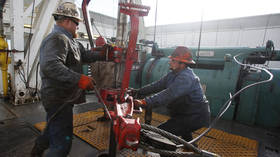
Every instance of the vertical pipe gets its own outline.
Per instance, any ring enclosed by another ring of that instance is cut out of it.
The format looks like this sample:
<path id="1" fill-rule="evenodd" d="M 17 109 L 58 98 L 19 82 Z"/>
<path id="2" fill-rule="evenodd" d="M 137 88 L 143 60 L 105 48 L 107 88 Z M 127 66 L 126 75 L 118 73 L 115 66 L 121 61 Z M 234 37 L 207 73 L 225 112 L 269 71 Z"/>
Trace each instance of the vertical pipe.
<path id="1" fill-rule="evenodd" d="M 1 38 L 4 34 L 3 19 L 3 10 L 6 0 L 1 0 L 0 3 L 0 36 Z"/>
<path id="2" fill-rule="evenodd" d="M 4 52 L 0 52 L 0 63 L 2 74 L 3 89 L 3 93 L 4 97 L 6 97 L 8 92 L 8 74 L 7 69 L 8 71 L 8 65 L 10 62 L 11 61 L 10 58 L 8 58 L 7 52 L 3 51 Z M 0 3 L 0 50 L 6 50 L 8 47 L 8 45 L 6 41 L 5 42 L 4 34 L 3 17 L 3 10 L 6 0 L 2 0 Z"/>
<path id="3" fill-rule="evenodd" d="M 7 63 L 7 57 L 8 57 L 6 52 L 0 52 L 0 63 L 2 74 L 3 89 L 3 93 L 4 97 L 6 97 L 8 92 L 8 72 L 7 74 L 8 67 L 9 62 L 10 64 L 10 60 L 9 58 Z M 8 48 L 8 44 L 7 43 L 3 37 L 0 37 L 0 49 L 3 50 L 7 49 Z"/>

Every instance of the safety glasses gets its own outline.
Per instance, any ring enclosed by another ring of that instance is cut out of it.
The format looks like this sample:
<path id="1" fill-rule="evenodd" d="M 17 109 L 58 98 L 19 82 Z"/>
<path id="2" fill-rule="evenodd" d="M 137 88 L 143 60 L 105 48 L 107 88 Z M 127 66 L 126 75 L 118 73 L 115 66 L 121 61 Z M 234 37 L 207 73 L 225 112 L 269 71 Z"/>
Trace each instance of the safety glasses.
<path id="1" fill-rule="evenodd" d="M 71 21 L 76 24 L 77 27 L 79 24 L 79 22 L 71 18 L 70 19 Z"/>

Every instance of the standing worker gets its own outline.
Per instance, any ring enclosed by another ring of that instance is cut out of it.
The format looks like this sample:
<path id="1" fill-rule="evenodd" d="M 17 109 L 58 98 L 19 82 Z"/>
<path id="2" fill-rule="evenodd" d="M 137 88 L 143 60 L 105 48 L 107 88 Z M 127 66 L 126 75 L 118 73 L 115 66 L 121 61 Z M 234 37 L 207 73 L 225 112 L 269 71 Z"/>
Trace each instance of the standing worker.
<path id="1" fill-rule="evenodd" d="M 31 153 L 31 157 L 41 157 L 45 150 L 49 148 L 49 150 L 46 154 L 47 157 L 66 157 L 69 153 L 72 145 L 73 125 L 73 108 L 74 104 L 85 102 L 84 90 L 92 90 L 95 84 L 93 78 L 87 76 L 82 74 L 82 64 L 106 59 L 105 53 L 100 52 L 86 51 L 82 44 L 75 39 L 77 36 L 76 32 L 78 28 L 79 22 L 81 22 L 79 10 L 76 5 L 70 2 L 66 2 L 61 4 L 53 14 L 52 14 L 56 23 L 52 31 L 43 41 L 40 48 L 40 73 L 42 81 L 41 93 L 42 103 L 47 114 L 47 126 L 42 135 L 37 138 Z"/>
<path id="2" fill-rule="evenodd" d="M 192 140 L 192 132 L 204 126 L 209 126 L 210 120 L 210 113 L 209 104 L 203 92 L 199 79 L 188 66 L 195 63 L 192 59 L 191 51 L 186 47 L 179 46 L 181 47 L 177 47 L 171 56 L 169 56 L 170 60 L 169 63 L 171 71 L 165 76 L 158 81 L 157 81 L 145 86 L 138 90 L 136 90 L 132 93 L 142 96 L 150 95 L 142 99 L 135 99 L 134 102 L 135 106 L 140 106 L 145 107 L 151 104 L 153 107 L 165 105 L 166 103 L 168 112 L 170 119 L 167 121 L 159 125 L 158 128 L 166 131 L 178 136 L 182 136 L 184 140 L 188 141 Z"/>

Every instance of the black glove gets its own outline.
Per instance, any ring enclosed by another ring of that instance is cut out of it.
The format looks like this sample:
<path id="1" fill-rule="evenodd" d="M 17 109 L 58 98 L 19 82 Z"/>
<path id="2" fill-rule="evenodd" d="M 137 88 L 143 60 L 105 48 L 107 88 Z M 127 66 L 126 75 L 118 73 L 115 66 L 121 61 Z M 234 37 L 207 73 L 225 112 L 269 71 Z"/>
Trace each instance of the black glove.
<path id="1" fill-rule="evenodd" d="M 132 88 L 128 90 L 128 94 L 134 98 L 137 98 L 138 96 L 139 89 L 134 89 Z"/>

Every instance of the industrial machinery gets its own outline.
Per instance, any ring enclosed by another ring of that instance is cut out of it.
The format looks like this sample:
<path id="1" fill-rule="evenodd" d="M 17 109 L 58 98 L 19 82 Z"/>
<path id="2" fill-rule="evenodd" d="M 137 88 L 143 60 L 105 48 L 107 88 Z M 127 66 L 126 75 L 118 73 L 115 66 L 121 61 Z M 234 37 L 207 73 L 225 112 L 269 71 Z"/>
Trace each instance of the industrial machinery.
<path id="1" fill-rule="evenodd" d="M 278 127 L 280 124 L 280 107 L 278 106 L 280 89 L 279 84 L 280 79 L 279 76 L 280 70 L 270 67 L 269 61 L 280 61 L 280 51 L 274 49 L 273 42 L 268 40 L 266 47 L 248 48 L 244 47 L 236 48 L 190 48 L 192 52 L 193 58 L 197 64 L 191 67 L 199 77 L 205 93 L 210 103 L 210 105 L 212 116 L 217 116 L 217 115 L 228 98 L 229 93 L 235 93 L 247 85 L 267 79 L 268 75 L 264 72 L 250 67 L 251 66 L 241 66 L 234 61 L 233 57 L 239 54 L 241 55 L 237 59 L 242 63 L 259 67 L 266 67 L 274 76 L 273 80 L 268 83 L 253 87 L 243 92 L 233 100 L 229 108 L 224 114 L 223 119 L 232 120 L 236 120 L 242 123 L 253 125 L 269 127 Z M 152 42 L 143 40 L 141 45 L 152 47 L 154 49 L 150 52 L 143 52 L 144 58 L 141 63 L 137 64 L 137 68 L 132 72 L 132 78 L 130 81 L 130 86 L 134 88 L 138 88 L 157 80 L 169 72 L 168 57 L 173 52 L 175 48 L 159 48 Z"/>
<path id="2" fill-rule="evenodd" d="M 189 143 L 176 136 L 147 124 L 141 124 L 139 118 L 132 118 L 134 112 L 141 112 L 141 108 L 140 110 L 134 108 L 133 97 L 128 94 L 129 89 L 128 88 L 133 64 L 137 59 L 138 55 L 136 49 L 136 45 L 138 34 L 139 17 L 148 15 L 150 7 L 135 4 L 133 3 L 119 3 L 120 12 L 130 16 L 131 26 L 130 35 L 127 48 L 125 47 L 118 47 L 104 43 L 95 45 L 102 45 L 99 47 L 93 47 L 93 42 L 92 38 L 89 18 L 87 8 L 87 6 L 91 0 L 83 0 L 82 7 L 83 13 L 91 47 L 97 51 L 105 51 L 105 53 L 112 54 L 108 51 L 114 51 L 115 62 L 124 63 L 125 67 L 120 88 L 106 88 L 100 89 L 100 93 L 95 87 L 95 93 L 104 107 L 104 116 L 103 120 L 107 119 L 111 121 L 110 135 L 109 156 L 112 157 L 116 156 L 116 151 L 125 148 L 135 151 L 140 147 L 149 150 L 148 146 L 152 146 L 155 147 L 154 151 L 166 155 L 176 156 L 179 154 L 175 150 L 180 146 L 176 146 L 182 143 L 181 147 L 193 150 L 193 152 L 180 152 L 179 155 L 195 156 L 199 155 L 204 156 L 204 155 L 211 156 L 218 156 L 209 152 L 200 150 Z M 166 138 L 170 138 L 175 142 L 164 143 L 166 142 L 160 142 L 152 138 L 155 134 L 160 135 Z M 169 149 L 166 150 L 161 150 L 157 145 L 159 143 Z M 146 120 L 151 116 L 145 116 Z M 98 43 L 102 41 L 99 37 Z M 152 112 L 146 112 L 146 115 L 150 113 Z"/>

